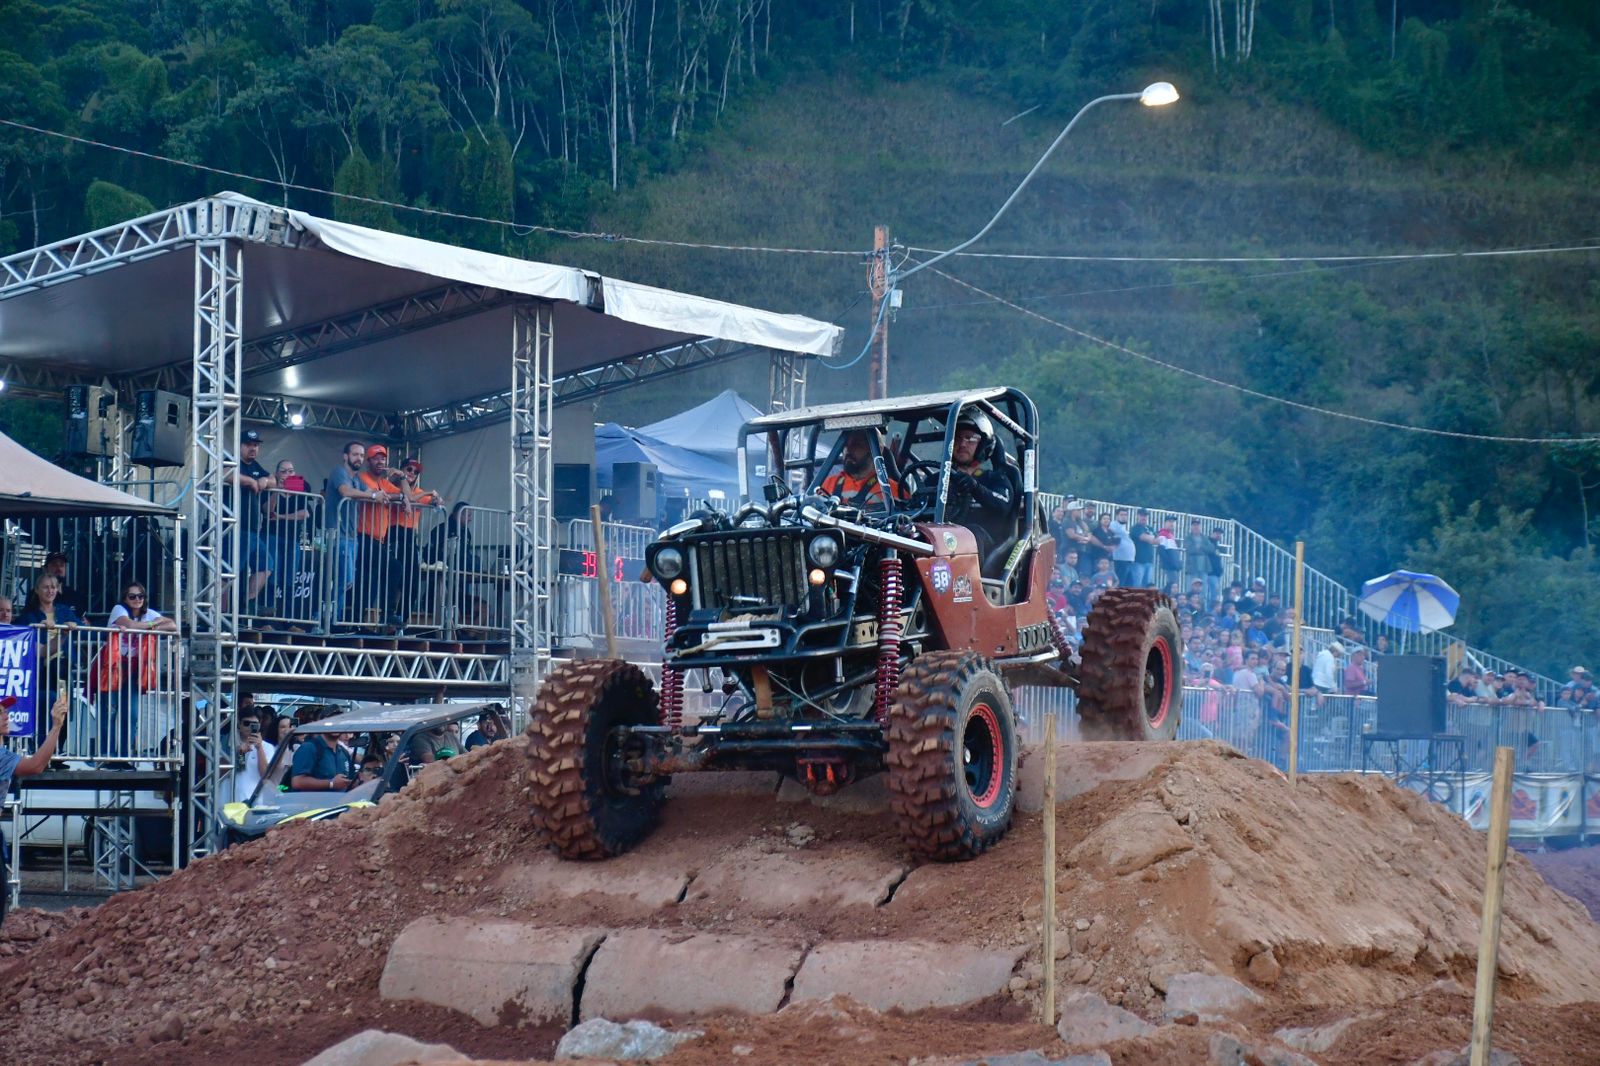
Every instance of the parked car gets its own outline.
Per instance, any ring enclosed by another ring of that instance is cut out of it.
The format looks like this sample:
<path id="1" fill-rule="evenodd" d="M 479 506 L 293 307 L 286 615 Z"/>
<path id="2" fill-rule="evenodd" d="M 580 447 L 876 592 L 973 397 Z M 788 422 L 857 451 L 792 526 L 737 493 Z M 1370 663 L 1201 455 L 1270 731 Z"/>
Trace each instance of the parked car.
<path id="1" fill-rule="evenodd" d="M 470 732 L 468 724 L 492 715 L 504 717 L 504 707 L 496 702 L 391 706 L 371 704 L 296 726 L 290 737 L 303 742 L 314 736 L 353 736 L 354 742 L 350 749 L 354 765 L 359 767 L 369 751 L 379 753 L 385 762 L 376 777 L 342 792 L 289 790 L 289 744 L 280 743 L 261 783 L 247 801 L 232 802 L 223 806 L 222 819 L 231 843 L 253 839 L 287 822 L 332 819 L 351 809 L 374 806 L 385 794 L 403 787 L 418 768 L 410 758 L 413 738 L 432 732 L 443 731 L 442 738 L 452 736 L 448 727 L 455 725 L 461 736 Z M 459 754 L 459 747 L 438 746 L 439 756 Z"/>

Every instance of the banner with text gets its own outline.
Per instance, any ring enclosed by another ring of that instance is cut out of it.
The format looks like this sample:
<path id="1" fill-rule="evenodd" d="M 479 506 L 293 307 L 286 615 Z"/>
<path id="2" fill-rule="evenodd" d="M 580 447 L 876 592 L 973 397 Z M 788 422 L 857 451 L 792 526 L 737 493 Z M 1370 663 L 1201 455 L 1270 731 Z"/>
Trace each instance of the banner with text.
<path id="1" fill-rule="evenodd" d="M 12 735 L 31 734 L 40 712 L 38 704 L 38 651 L 37 632 L 32 627 L 0 625 L 0 700 L 14 697 L 16 702 L 9 707 L 10 731 Z"/>

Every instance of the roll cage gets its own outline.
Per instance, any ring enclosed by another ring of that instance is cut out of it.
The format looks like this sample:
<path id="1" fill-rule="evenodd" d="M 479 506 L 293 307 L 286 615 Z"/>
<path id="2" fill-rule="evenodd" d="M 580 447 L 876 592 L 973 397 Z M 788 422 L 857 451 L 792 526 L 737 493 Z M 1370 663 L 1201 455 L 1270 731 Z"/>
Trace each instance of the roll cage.
<path id="1" fill-rule="evenodd" d="M 880 483 L 899 482 L 904 491 L 898 498 L 886 492 L 866 510 L 875 517 L 909 516 L 939 524 L 946 522 L 955 428 L 963 411 L 975 408 L 988 416 L 996 429 L 996 442 L 990 465 L 1006 470 L 1018 489 L 1016 515 L 1034 515 L 1037 495 L 1037 410 L 1031 399 L 1017 389 L 998 387 L 803 408 L 751 420 L 742 428 L 739 455 L 743 502 L 750 502 L 753 485 L 776 480 L 803 495 L 817 494 L 830 474 L 842 468 L 842 455 L 851 432 L 866 429 L 873 467 Z"/>

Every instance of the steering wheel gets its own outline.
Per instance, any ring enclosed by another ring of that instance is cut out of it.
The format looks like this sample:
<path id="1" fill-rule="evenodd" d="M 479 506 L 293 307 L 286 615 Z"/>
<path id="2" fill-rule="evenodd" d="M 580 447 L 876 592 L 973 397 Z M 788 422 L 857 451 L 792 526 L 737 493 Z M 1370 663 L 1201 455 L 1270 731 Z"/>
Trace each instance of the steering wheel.
<path id="1" fill-rule="evenodd" d="M 931 515 L 936 503 L 936 490 L 942 463 L 935 460 L 921 459 L 903 467 L 901 473 L 901 483 L 908 493 L 908 501 L 904 508 L 913 518 Z"/>

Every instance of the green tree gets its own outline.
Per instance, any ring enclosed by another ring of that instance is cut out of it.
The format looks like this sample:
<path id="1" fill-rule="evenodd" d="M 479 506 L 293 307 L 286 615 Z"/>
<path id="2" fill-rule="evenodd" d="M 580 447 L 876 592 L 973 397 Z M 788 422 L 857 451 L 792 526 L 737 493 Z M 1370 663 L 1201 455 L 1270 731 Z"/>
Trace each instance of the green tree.
<path id="1" fill-rule="evenodd" d="M 154 213 L 156 209 L 148 199 L 110 182 L 97 180 L 90 184 L 85 197 L 85 217 L 90 228 L 97 229 L 114 225 L 130 219 Z"/>

